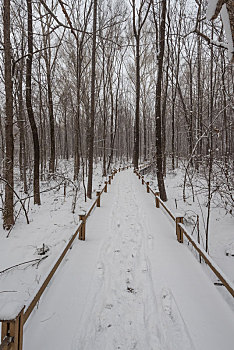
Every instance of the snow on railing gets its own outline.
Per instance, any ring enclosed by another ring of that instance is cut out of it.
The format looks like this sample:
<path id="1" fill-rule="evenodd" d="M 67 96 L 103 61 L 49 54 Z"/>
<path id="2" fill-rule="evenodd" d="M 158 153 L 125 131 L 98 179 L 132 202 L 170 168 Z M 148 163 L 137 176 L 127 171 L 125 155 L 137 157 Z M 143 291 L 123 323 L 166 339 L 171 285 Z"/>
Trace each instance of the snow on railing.
<path id="1" fill-rule="evenodd" d="M 32 299 L 29 305 L 25 311 L 25 305 L 21 305 L 19 304 L 15 305 L 12 303 L 7 305 L 1 310 L 0 319 L 2 326 L 1 339 L 0 350 L 4 350 L 8 349 L 13 350 L 22 350 L 23 346 L 23 327 L 42 295 L 68 251 L 71 247 L 74 241 L 78 234 L 79 234 L 78 238 L 81 240 L 85 240 L 85 230 L 86 222 L 91 213 L 96 206 L 100 208 L 100 198 L 103 192 L 107 192 L 107 184 L 111 185 L 111 181 L 112 181 L 116 173 L 129 168 L 131 166 L 127 166 L 114 170 L 109 177 L 109 181 L 105 181 L 105 184 L 102 190 L 96 192 L 96 200 L 94 201 L 86 214 L 79 214 L 80 222 L 76 231 L 71 237 L 69 241 L 51 270 L 40 287 L 37 293 Z"/>
<path id="2" fill-rule="evenodd" d="M 199 243 L 194 240 L 194 239 L 183 224 L 183 216 L 179 214 L 175 216 L 162 200 L 161 201 L 159 192 L 155 192 L 149 187 L 149 182 L 145 182 L 144 178 L 136 168 L 134 172 L 138 177 L 141 181 L 143 185 L 146 184 L 147 193 L 151 193 L 155 196 L 156 206 L 158 209 L 161 205 L 173 220 L 176 224 L 176 234 L 178 242 L 183 243 L 183 235 L 185 235 L 188 240 L 199 254 L 203 258 L 205 262 L 224 285 L 230 294 L 234 297 L 234 286 L 232 282 L 227 277 L 224 273 L 202 247 Z"/>
<path id="3" fill-rule="evenodd" d="M 186 229 L 186 228 L 183 224 L 179 223 L 179 225 L 182 231 L 182 235 L 183 233 L 189 241 L 202 257 L 206 263 L 219 279 L 230 293 L 234 298 L 234 286 L 233 284 L 219 267 L 208 254 L 202 247 L 191 235 Z"/>

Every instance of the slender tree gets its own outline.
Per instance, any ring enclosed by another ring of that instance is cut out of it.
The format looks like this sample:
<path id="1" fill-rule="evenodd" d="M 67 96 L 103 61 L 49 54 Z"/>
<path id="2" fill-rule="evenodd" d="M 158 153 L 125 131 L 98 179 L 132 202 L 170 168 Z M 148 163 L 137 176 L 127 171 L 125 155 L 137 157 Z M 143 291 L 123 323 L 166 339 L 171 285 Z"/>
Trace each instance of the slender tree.
<path id="1" fill-rule="evenodd" d="M 14 151 L 13 128 L 13 95 L 12 76 L 11 53 L 10 30 L 11 26 L 10 11 L 10 0 L 4 0 L 4 11 L 3 15 L 4 35 L 4 48 L 5 70 L 5 81 L 6 111 L 5 132 L 5 136 L 6 150 L 4 164 L 4 175 L 7 182 L 5 186 L 5 203 L 3 215 L 3 227 L 9 230 L 14 223 L 13 200 L 14 176 L 13 178 L 14 162 Z"/>
<path id="2" fill-rule="evenodd" d="M 135 88 L 136 92 L 135 99 L 135 115 L 134 138 L 134 143 L 133 160 L 134 168 L 138 168 L 139 154 L 139 149 L 140 127 L 140 42 L 141 32 L 147 18 L 151 4 L 150 1 L 148 4 L 145 0 L 141 0 L 140 3 L 139 10 L 136 9 L 136 4 L 135 0 L 132 0 L 131 4 L 132 8 L 133 18 L 133 31 L 135 39 L 135 47 L 136 51 L 135 56 Z M 143 5 L 148 5 L 144 14 L 145 6 Z"/>
<path id="3" fill-rule="evenodd" d="M 33 46 L 33 40 L 32 17 L 32 0 L 27 0 L 28 25 L 28 53 L 26 63 L 26 104 L 28 116 L 31 128 L 33 138 L 34 154 L 34 179 L 33 183 L 34 195 L 34 204 L 41 205 L 40 196 L 39 170 L 40 160 L 40 153 L 38 133 L 33 111 L 32 104 L 32 90 L 31 86 L 32 74 L 32 68 Z"/>
<path id="4" fill-rule="evenodd" d="M 91 98 L 90 117 L 90 121 L 88 137 L 89 144 L 88 157 L 89 164 L 88 175 L 88 179 L 87 194 L 88 198 L 92 199 L 92 188 L 93 166 L 93 153 L 94 137 L 94 133 L 95 111 L 95 93 L 96 71 L 96 41 L 97 29 L 96 31 L 97 23 L 97 0 L 94 0 L 93 5 L 93 32 L 92 53 L 92 66 L 91 87 Z"/>
<path id="5" fill-rule="evenodd" d="M 162 89 L 163 66 L 163 62 L 165 45 L 165 23 L 166 17 L 167 1 L 163 0 L 162 3 L 161 18 L 159 36 L 159 46 L 158 63 L 158 67 L 156 87 L 156 100 L 155 104 L 156 124 L 156 146 L 157 168 L 157 175 L 158 187 L 160 192 L 160 196 L 163 201 L 167 201 L 167 197 L 164 182 L 162 160 L 163 162 L 162 151 L 162 138 L 161 131 L 162 117 L 161 113 L 162 113 L 161 109 Z M 155 20 L 155 25 L 157 24 Z M 153 10 L 154 12 L 154 5 Z"/>

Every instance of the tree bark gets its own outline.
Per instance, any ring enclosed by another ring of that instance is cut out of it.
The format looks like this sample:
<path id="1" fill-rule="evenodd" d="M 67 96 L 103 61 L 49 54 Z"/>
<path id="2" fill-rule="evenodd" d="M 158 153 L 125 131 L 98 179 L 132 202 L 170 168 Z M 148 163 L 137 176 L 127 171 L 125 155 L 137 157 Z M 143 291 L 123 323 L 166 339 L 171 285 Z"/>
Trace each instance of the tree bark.
<path id="1" fill-rule="evenodd" d="M 31 83 L 32 67 L 33 45 L 32 17 L 32 0 L 27 0 L 28 22 L 28 54 L 26 64 L 26 102 L 27 112 L 29 120 L 33 138 L 34 152 L 34 178 L 33 182 L 34 198 L 34 204 L 41 205 L 40 196 L 39 170 L 40 160 L 40 152 L 38 134 L 32 106 L 32 96 Z"/>
<path id="2" fill-rule="evenodd" d="M 94 137 L 94 133 L 95 111 L 95 92 L 96 70 L 96 37 L 97 15 L 97 0 L 94 0 L 93 7 L 93 33 L 92 54 L 92 68 L 91 89 L 91 107 L 90 116 L 89 137 L 89 150 L 88 157 L 89 163 L 88 176 L 87 197 L 91 199 L 92 197 L 92 188 L 93 166 L 93 153 Z"/>
<path id="3" fill-rule="evenodd" d="M 163 201 L 167 201 L 167 197 L 165 188 L 163 175 L 162 158 L 162 146 L 161 123 L 161 104 L 162 84 L 163 66 L 163 62 L 165 43 L 165 29 L 166 7 L 166 0 L 162 0 L 162 5 L 161 19 L 160 28 L 160 41 L 159 45 L 160 49 L 158 57 L 158 71 L 156 87 L 156 103 L 155 107 L 156 117 L 156 145 L 157 167 L 157 177 L 160 196 Z"/>
<path id="4" fill-rule="evenodd" d="M 140 42 L 139 33 L 135 36 L 136 42 L 136 58 L 135 62 L 136 66 L 136 84 L 135 82 L 136 92 L 135 118 L 134 137 L 134 147 L 133 160 L 134 168 L 138 169 L 139 151 L 139 137 L 140 133 L 139 131 L 140 111 Z"/>
<path id="5" fill-rule="evenodd" d="M 14 178 L 13 174 L 14 166 L 14 150 L 13 127 L 13 92 L 11 66 L 11 54 L 10 31 L 11 26 L 10 23 L 10 0 L 4 0 L 4 11 L 3 15 L 4 29 L 4 38 L 5 78 L 6 109 L 5 134 L 6 149 L 4 165 L 4 176 L 7 182 L 5 189 L 5 202 L 3 214 L 3 228 L 9 230 L 14 223 L 13 199 L 14 197 L 13 193 L 12 188 L 14 188 Z"/>

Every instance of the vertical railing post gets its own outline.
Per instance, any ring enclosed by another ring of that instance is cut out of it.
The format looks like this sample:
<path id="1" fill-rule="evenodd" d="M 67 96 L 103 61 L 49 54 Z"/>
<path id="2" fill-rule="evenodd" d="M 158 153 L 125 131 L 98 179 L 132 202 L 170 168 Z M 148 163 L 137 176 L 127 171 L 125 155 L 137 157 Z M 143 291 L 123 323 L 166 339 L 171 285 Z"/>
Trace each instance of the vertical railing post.
<path id="1" fill-rule="evenodd" d="M 12 339 L 12 343 L 5 347 L 4 348 L 12 350 L 22 350 L 23 348 L 23 329 L 24 319 L 23 321 L 24 313 L 24 308 L 23 308 L 16 318 L 12 320 L 8 321 L 3 321 L 2 324 L 1 341 L 2 343 L 6 336 L 10 339 Z"/>
<path id="2" fill-rule="evenodd" d="M 149 182 L 146 182 L 147 186 L 147 193 L 150 193 Z"/>
<path id="3" fill-rule="evenodd" d="M 183 216 L 177 216 L 176 219 L 176 234 L 178 242 L 183 243 L 183 231 L 180 226 L 179 223 L 182 223 L 183 225 Z"/>
<path id="4" fill-rule="evenodd" d="M 96 191 L 97 201 L 97 207 L 100 207 L 100 199 L 101 195 L 100 197 L 100 191 Z"/>
<path id="5" fill-rule="evenodd" d="M 107 193 L 107 187 L 108 181 L 105 181 L 105 183 L 104 192 Z"/>
<path id="6" fill-rule="evenodd" d="M 142 185 L 144 185 L 144 174 L 142 177 Z"/>
<path id="7" fill-rule="evenodd" d="M 86 224 L 86 215 L 82 214 L 81 215 L 80 213 L 79 218 L 82 222 L 81 228 L 79 234 L 79 240 L 85 240 L 85 233 L 86 229 L 85 231 L 86 227 L 85 228 Z"/>
<path id="8" fill-rule="evenodd" d="M 160 206 L 160 202 L 159 200 L 160 196 L 160 193 L 159 192 L 155 192 L 156 207 L 157 208 L 161 207 Z"/>

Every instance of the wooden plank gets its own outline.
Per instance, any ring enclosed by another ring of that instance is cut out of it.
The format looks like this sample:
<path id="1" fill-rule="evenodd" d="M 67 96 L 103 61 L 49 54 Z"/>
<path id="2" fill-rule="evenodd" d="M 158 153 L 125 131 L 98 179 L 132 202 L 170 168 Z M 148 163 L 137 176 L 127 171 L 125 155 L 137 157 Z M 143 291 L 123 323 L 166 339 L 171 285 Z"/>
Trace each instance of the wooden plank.
<path id="1" fill-rule="evenodd" d="M 232 296 L 234 297 L 234 286 L 232 282 L 228 279 L 218 266 L 212 259 L 204 250 L 199 243 L 194 240 L 192 236 L 188 233 L 184 225 L 182 224 L 178 224 L 181 228 L 184 234 L 196 250 L 203 258 L 206 263 L 210 268 L 223 284 Z"/>
<path id="2" fill-rule="evenodd" d="M 22 350 L 23 346 L 23 326 L 24 306 L 23 308 L 20 312 L 13 320 L 7 321 L 3 321 L 2 324 L 2 329 L 1 340 L 2 342 L 0 346 L 0 349 L 13 350 Z"/>
<path id="3" fill-rule="evenodd" d="M 0 345 L 0 350 L 8 350 L 10 349 L 9 345 L 13 342 L 13 337 L 5 336 L 3 339 L 1 344 Z"/>

